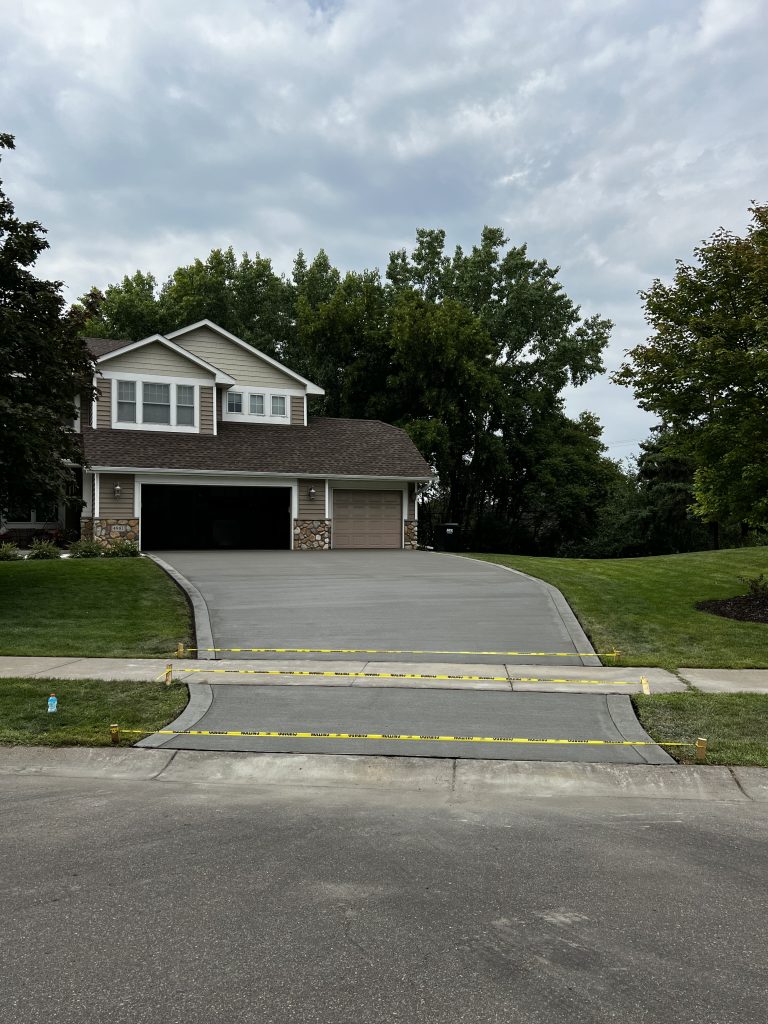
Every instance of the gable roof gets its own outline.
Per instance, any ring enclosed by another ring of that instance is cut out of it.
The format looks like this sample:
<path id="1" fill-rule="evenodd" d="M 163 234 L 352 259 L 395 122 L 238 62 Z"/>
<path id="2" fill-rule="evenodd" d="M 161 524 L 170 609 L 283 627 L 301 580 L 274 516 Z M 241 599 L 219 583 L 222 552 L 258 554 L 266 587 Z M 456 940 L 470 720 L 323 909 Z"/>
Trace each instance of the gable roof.
<path id="1" fill-rule="evenodd" d="M 186 333 L 206 327 L 253 355 L 255 355 L 273 367 L 304 385 L 308 395 L 322 395 L 326 392 L 320 387 L 266 354 L 207 319 L 205 319 L 170 333 L 165 338 L 172 339 L 181 337 Z"/>
<path id="2" fill-rule="evenodd" d="M 430 480 L 434 474 L 404 430 L 380 421 L 310 417 L 308 426 L 259 425 L 219 422 L 217 435 L 82 428 L 84 455 L 94 470 L 170 470 L 196 472 L 249 473 L 302 476 L 344 476 L 398 478 L 413 480 Z"/>
<path id="3" fill-rule="evenodd" d="M 169 349 L 182 357 L 204 369 L 215 376 L 215 383 L 230 386 L 236 383 L 235 379 L 217 367 L 160 334 L 156 334 L 134 342 L 124 342 L 120 348 L 107 351 L 98 357 L 97 362 L 102 365 L 109 360 L 123 355 L 152 344 L 159 344 Z"/>

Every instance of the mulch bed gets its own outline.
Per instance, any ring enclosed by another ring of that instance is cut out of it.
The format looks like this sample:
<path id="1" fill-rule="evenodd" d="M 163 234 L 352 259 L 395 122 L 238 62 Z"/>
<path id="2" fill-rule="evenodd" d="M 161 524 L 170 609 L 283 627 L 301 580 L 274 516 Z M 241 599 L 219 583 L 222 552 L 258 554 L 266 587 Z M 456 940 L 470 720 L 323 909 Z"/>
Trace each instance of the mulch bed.
<path id="1" fill-rule="evenodd" d="M 703 611 L 736 620 L 742 621 L 763 623 L 768 624 L 768 598 L 748 596 L 738 596 L 727 599 L 706 600 L 696 604 L 696 608 Z"/>

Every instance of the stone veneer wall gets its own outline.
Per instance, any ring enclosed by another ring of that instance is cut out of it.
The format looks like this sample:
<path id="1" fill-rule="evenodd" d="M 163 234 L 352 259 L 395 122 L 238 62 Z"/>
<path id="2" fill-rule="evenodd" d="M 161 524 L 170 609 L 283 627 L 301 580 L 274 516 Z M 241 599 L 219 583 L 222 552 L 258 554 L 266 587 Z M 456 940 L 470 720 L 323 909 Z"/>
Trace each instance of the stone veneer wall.
<path id="1" fill-rule="evenodd" d="M 404 520 L 404 548 L 408 550 L 416 550 L 418 546 L 418 524 L 417 520 Z"/>
<path id="2" fill-rule="evenodd" d="M 94 539 L 105 546 L 109 546 L 114 540 L 126 540 L 138 543 L 139 539 L 139 518 L 105 518 L 99 517 L 97 518 L 82 518 L 81 523 L 81 537 L 85 539 Z"/>
<path id="3" fill-rule="evenodd" d="M 294 550 L 330 550 L 331 542 L 331 519 L 325 519 L 307 520 L 303 519 L 294 519 L 293 544 Z"/>

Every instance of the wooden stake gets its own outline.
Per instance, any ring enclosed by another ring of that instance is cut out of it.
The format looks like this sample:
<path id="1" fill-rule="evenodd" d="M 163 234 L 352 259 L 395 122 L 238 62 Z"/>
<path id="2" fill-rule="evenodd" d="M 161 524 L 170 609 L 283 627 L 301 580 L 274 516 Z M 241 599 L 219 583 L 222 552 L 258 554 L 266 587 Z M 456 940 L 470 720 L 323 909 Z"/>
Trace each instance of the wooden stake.
<path id="1" fill-rule="evenodd" d="M 649 682 L 647 678 L 643 676 L 640 681 L 642 687 L 642 691 L 644 695 L 650 695 L 651 691 Z"/>
<path id="2" fill-rule="evenodd" d="M 120 732 L 118 724 L 111 724 L 110 729 L 111 736 L 111 740 L 112 744 L 119 744 L 120 740 Z"/>
<path id="3" fill-rule="evenodd" d="M 705 763 L 707 756 L 707 738 L 699 737 L 696 742 L 695 747 L 695 759 L 696 763 Z"/>
<path id="4" fill-rule="evenodd" d="M 171 663 L 168 663 L 166 667 L 165 674 L 165 686 L 171 686 L 173 679 L 173 667 Z"/>
<path id="5" fill-rule="evenodd" d="M 184 658 L 185 654 L 185 648 L 183 643 L 179 642 L 177 648 L 176 654 L 177 658 Z"/>

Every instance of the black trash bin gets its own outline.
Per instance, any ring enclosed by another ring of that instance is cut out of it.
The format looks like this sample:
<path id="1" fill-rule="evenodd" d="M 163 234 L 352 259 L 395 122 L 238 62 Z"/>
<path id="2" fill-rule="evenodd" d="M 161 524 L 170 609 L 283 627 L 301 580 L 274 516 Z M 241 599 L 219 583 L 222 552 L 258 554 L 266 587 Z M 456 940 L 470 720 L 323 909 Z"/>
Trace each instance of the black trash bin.
<path id="1" fill-rule="evenodd" d="M 460 525 L 454 522 L 437 524 L 435 528 L 435 546 L 436 550 L 447 551 L 455 551 L 459 550 L 460 536 Z"/>

